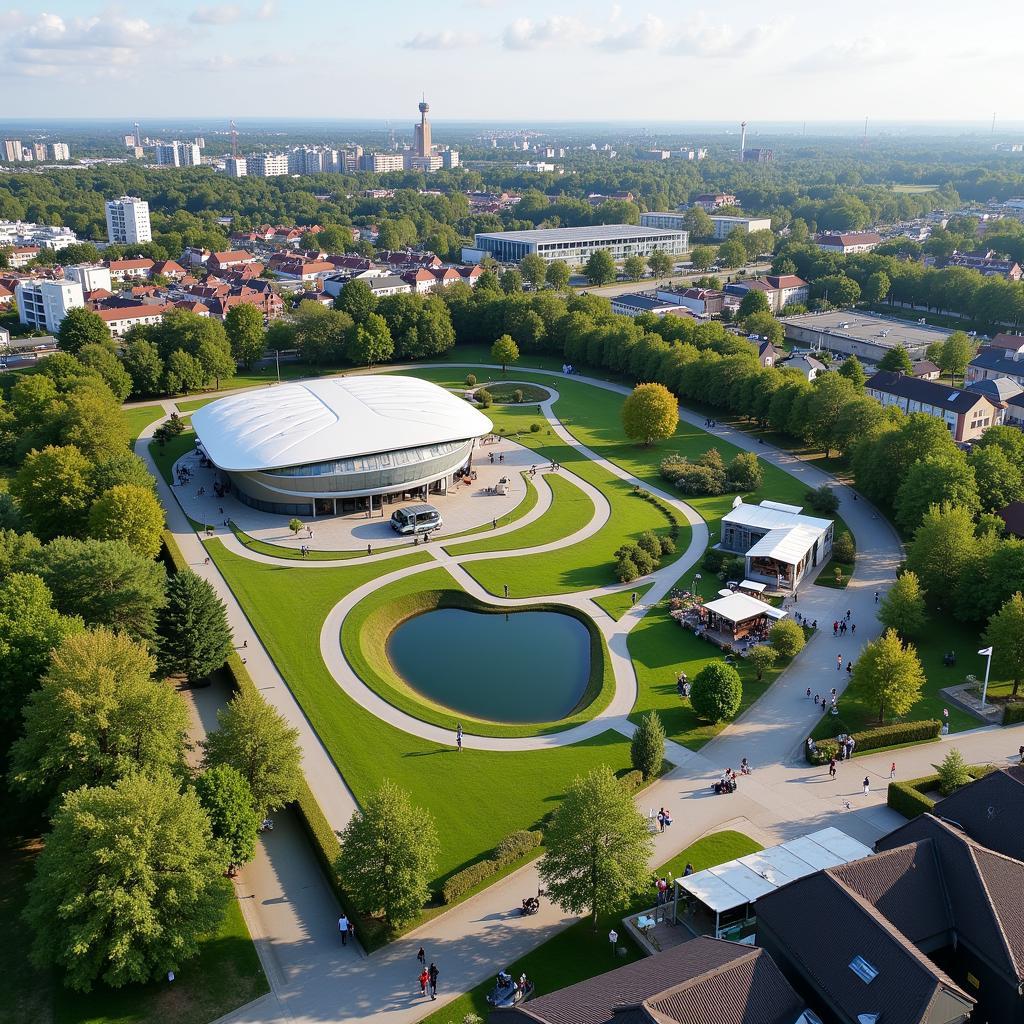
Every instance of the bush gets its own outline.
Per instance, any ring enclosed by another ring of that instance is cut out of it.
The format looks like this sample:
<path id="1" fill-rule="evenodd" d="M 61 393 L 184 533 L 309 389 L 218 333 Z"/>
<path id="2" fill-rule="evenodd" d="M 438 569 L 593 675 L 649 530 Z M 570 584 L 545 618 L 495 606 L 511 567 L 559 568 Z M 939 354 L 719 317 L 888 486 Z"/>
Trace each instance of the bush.
<path id="1" fill-rule="evenodd" d="M 661 475 L 675 485 L 684 493 L 690 495 L 719 495 L 725 492 L 727 474 L 723 461 L 717 449 L 713 448 L 706 452 L 695 463 L 679 455 L 671 455 L 662 460 L 660 467 Z"/>
<path id="2" fill-rule="evenodd" d="M 852 733 L 855 743 L 855 754 L 885 747 L 937 738 L 941 731 L 941 722 L 937 720 L 926 720 L 913 722 L 894 723 Z"/>
<path id="3" fill-rule="evenodd" d="M 675 554 L 676 548 L 674 541 L 671 537 L 663 536 L 659 538 L 660 551 L 662 556 L 667 556 Z"/>
<path id="4" fill-rule="evenodd" d="M 648 554 L 655 560 L 660 559 L 662 553 L 660 540 L 656 534 L 652 531 L 646 531 L 640 535 L 636 542 L 638 547 Z"/>
<path id="5" fill-rule="evenodd" d="M 732 561 L 732 556 L 728 553 L 717 549 L 711 548 L 705 554 L 702 561 L 702 568 L 709 573 L 717 574 L 721 571 L 723 563 L 728 560 Z"/>
<path id="6" fill-rule="evenodd" d="M 627 583 L 632 582 L 638 578 L 640 574 L 636 563 L 626 555 L 620 555 L 617 559 L 614 572 L 617 580 L 622 583 Z"/>
<path id="7" fill-rule="evenodd" d="M 474 373 L 468 373 L 465 379 L 466 386 L 471 388 L 477 386 L 478 379 Z"/>
<path id="8" fill-rule="evenodd" d="M 1018 701 L 1005 704 L 1003 710 L 1002 725 L 1006 726 L 1024 721 L 1024 701 Z"/>
<path id="9" fill-rule="evenodd" d="M 855 559 L 855 547 L 852 535 L 848 532 L 844 532 L 835 537 L 832 550 L 832 555 L 835 560 L 844 564 L 852 564 Z"/>
<path id="10" fill-rule="evenodd" d="M 523 401 L 523 391 L 520 389 L 515 389 L 513 392 L 513 402 L 520 405 Z"/>
<path id="11" fill-rule="evenodd" d="M 656 568 L 656 562 L 649 552 L 638 544 L 627 544 L 622 546 L 614 552 L 617 562 L 617 569 L 624 559 L 635 566 L 638 575 L 647 575 Z"/>
<path id="12" fill-rule="evenodd" d="M 483 408 L 489 408 L 493 403 L 493 395 L 483 387 L 475 392 L 475 398 L 478 404 Z"/>
<path id="13" fill-rule="evenodd" d="M 826 764 L 834 757 L 838 759 L 839 749 L 838 741 L 825 739 L 824 740 L 816 741 L 815 750 L 812 754 L 805 741 L 804 748 L 805 757 L 809 764 L 818 765 Z"/>
<path id="14" fill-rule="evenodd" d="M 934 789 L 938 783 L 938 775 L 933 775 L 918 779 L 901 782 L 890 782 L 888 788 L 887 805 L 908 819 L 914 818 L 933 809 L 935 802 L 921 791 Z"/>
<path id="15" fill-rule="evenodd" d="M 833 514 L 839 509 L 839 498 L 828 484 L 823 484 L 815 489 L 810 489 L 805 493 L 804 498 L 806 505 L 816 512 L 824 514 Z"/>
<path id="16" fill-rule="evenodd" d="M 543 833 L 539 831 L 519 830 L 511 833 L 503 839 L 494 850 L 494 859 L 500 867 L 508 866 L 540 846 L 543 839 Z"/>
<path id="17" fill-rule="evenodd" d="M 723 663 L 711 663 L 701 670 L 693 681 L 690 699 L 694 712 L 701 718 L 712 723 L 716 723 L 733 718 L 739 710 L 742 697 L 742 686 L 739 674 L 734 668 Z"/>
<path id="18" fill-rule="evenodd" d="M 484 859 L 450 876 L 443 884 L 441 892 L 442 901 L 446 904 L 452 903 L 459 899 L 477 885 L 489 878 L 499 870 L 499 864 L 494 859 Z"/>
<path id="19" fill-rule="evenodd" d="M 787 658 L 795 657 L 804 647 L 806 640 L 802 627 L 791 619 L 781 619 L 773 626 L 769 633 L 769 640 L 780 656 Z"/>
<path id="20" fill-rule="evenodd" d="M 971 781 L 971 776 L 962 754 L 957 748 L 951 748 L 938 766 L 939 789 L 943 796 L 947 796 L 960 787 Z"/>
<path id="21" fill-rule="evenodd" d="M 538 433 L 541 429 L 541 425 L 536 422 L 532 422 L 529 429 L 531 433 Z"/>
<path id="22" fill-rule="evenodd" d="M 632 769 L 619 777 L 619 781 L 625 790 L 632 795 L 638 792 L 645 784 L 643 773 L 636 769 Z"/>
<path id="23" fill-rule="evenodd" d="M 742 452 L 735 457 L 728 466 L 726 486 L 729 491 L 754 491 L 763 485 L 763 473 L 756 454 L 751 452 Z"/>

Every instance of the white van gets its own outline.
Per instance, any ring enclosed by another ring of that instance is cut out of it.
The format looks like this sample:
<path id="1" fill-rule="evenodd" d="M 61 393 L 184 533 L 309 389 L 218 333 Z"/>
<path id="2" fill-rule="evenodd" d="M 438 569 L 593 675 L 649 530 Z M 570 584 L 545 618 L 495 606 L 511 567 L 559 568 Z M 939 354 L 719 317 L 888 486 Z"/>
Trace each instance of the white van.
<path id="1" fill-rule="evenodd" d="M 391 527 L 397 533 L 403 535 L 409 535 L 432 532 L 441 528 L 443 524 L 441 513 L 434 506 L 427 504 L 418 504 L 396 510 L 392 515 L 390 521 Z"/>

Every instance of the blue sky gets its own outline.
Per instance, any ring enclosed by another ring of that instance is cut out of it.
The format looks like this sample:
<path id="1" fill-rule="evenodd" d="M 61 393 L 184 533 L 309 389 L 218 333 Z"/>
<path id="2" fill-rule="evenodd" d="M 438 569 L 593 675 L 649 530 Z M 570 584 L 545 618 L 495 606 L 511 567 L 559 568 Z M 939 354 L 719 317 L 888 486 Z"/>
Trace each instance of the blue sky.
<path id="1" fill-rule="evenodd" d="M 534 0 L 321 0 L 245 0 L 117 5 L 84 0 L 35 0 L 0 10 L 0 87 L 14 102 L 8 113 L 29 117 L 286 116 L 410 118 L 424 89 L 438 119 L 553 120 L 857 120 L 971 120 L 986 123 L 995 109 L 1008 121 L 1020 117 L 1014 94 L 1024 31 L 1024 4 L 977 0 L 970 4 L 941 0 L 859 0 L 855 6 L 833 0 L 735 0 L 728 4 L 682 0 L 584 3 Z"/>

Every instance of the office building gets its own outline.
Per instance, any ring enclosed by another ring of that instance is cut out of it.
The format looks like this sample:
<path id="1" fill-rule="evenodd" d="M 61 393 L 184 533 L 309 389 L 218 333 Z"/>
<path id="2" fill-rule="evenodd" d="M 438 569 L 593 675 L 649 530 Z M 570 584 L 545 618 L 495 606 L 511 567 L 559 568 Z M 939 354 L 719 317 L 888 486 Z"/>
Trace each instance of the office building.
<path id="1" fill-rule="evenodd" d="M 404 170 L 404 158 L 402 153 L 367 153 L 360 158 L 360 169 L 377 173 L 385 173 Z"/>
<path id="2" fill-rule="evenodd" d="M 99 290 L 113 291 L 110 268 L 102 264 L 94 264 L 82 263 L 64 267 L 64 276 L 66 280 L 77 282 L 84 293 Z"/>
<path id="3" fill-rule="evenodd" d="M 155 145 L 155 161 L 157 165 L 164 166 L 181 166 L 181 157 L 178 142 L 167 143 L 167 144 L 162 143 Z"/>
<path id="4" fill-rule="evenodd" d="M 70 309 L 84 306 L 83 288 L 75 281 L 61 280 L 34 279 L 19 281 L 15 289 L 15 297 L 18 309 L 20 322 L 38 330 L 55 333 Z"/>
<path id="5" fill-rule="evenodd" d="M 641 226 L 680 231 L 685 230 L 686 214 L 681 212 L 648 212 L 640 214 L 640 222 Z"/>
<path id="6" fill-rule="evenodd" d="M 287 154 L 254 154 L 247 158 L 247 175 L 254 177 L 267 177 L 285 175 L 289 173 Z"/>
<path id="7" fill-rule="evenodd" d="M 454 150 L 446 149 L 441 152 L 442 166 L 445 170 L 450 170 L 458 167 L 460 163 L 460 159 L 459 152 Z"/>
<path id="8" fill-rule="evenodd" d="M 710 215 L 714 230 L 714 238 L 718 240 L 725 240 L 735 228 L 740 228 L 743 233 L 748 234 L 762 230 L 770 230 L 771 224 L 770 218 L 757 218 L 737 216 L 717 215 Z"/>
<path id="9" fill-rule="evenodd" d="M 462 248 L 463 262 L 479 262 L 489 254 L 500 262 L 518 263 L 526 255 L 534 253 L 549 261 L 562 260 L 570 264 L 584 264 L 595 251 L 606 249 L 617 262 L 631 255 L 648 256 L 657 249 L 674 255 L 685 253 L 688 243 L 687 232 L 665 230 L 634 225 L 620 224 L 499 232 L 476 233 L 474 246 Z"/>
<path id="10" fill-rule="evenodd" d="M 408 161 L 408 169 L 427 173 L 431 173 L 440 169 L 443 165 L 443 161 L 441 155 L 432 155 L 424 156 L 410 155 Z"/>
<path id="11" fill-rule="evenodd" d="M 248 171 L 246 158 L 242 157 L 228 157 L 225 161 L 225 173 L 228 177 L 237 178 L 241 178 L 247 176 Z"/>
<path id="12" fill-rule="evenodd" d="M 423 98 L 418 106 L 421 116 L 420 122 L 414 126 L 414 151 L 416 156 L 423 157 L 428 157 L 432 155 L 432 149 L 431 126 L 427 116 L 430 106 Z"/>
<path id="13" fill-rule="evenodd" d="M 22 143 L 18 140 L 4 139 L 3 144 L 2 159 L 7 162 L 19 162 L 22 160 L 23 150 Z"/>
<path id="14" fill-rule="evenodd" d="M 106 215 L 108 239 L 111 243 L 130 244 L 150 242 L 152 238 L 148 202 L 136 197 L 123 196 L 106 202 Z"/>
<path id="15" fill-rule="evenodd" d="M 69 146 L 64 143 L 54 143 L 51 147 L 51 151 L 52 159 L 56 161 L 65 161 L 70 159 L 70 155 Z"/>

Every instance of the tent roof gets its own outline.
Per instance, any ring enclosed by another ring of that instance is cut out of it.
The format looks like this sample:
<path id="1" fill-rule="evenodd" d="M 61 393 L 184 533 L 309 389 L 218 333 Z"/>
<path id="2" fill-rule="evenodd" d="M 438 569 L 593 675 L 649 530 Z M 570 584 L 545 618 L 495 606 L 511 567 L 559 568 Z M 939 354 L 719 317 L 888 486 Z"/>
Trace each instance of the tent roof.
<path id="1" fill-rule="evenodd" d="M 746 557 L 751 558 L 756 557 L 771 558 L 787 564 L 797 564 L 807 553 L 826 530 L 804 525 L 798 525 L 784 528 L 772 529 L 746 551 Z"/>
<path id="2" fill-rule="evenodd" d="M 772 617 L 781 618 L 786 614 L 763 601 L 745 594 L 733 591 L 729 596 L 716 599 L 705 604 L 704 608 L 734 623 L 751 619 L 759 615 L 775 613 Z"/>

